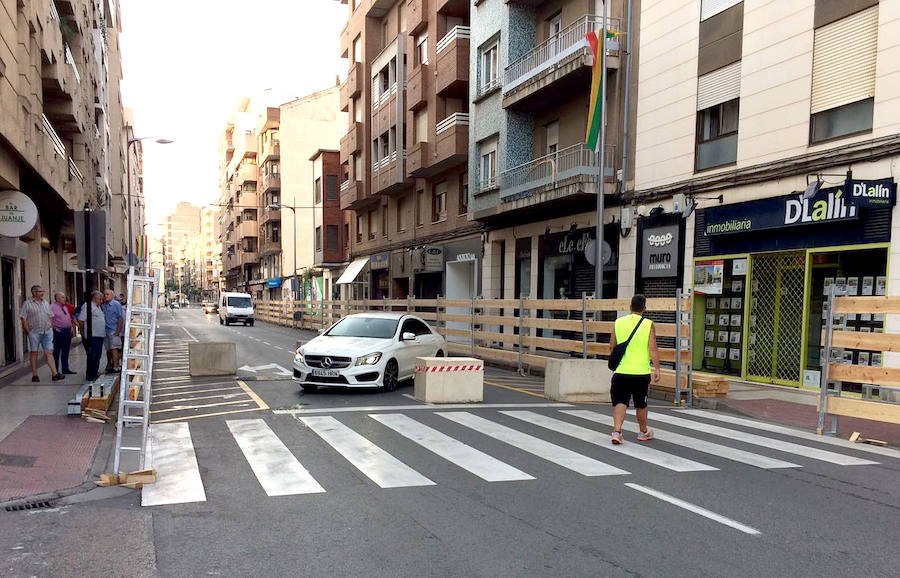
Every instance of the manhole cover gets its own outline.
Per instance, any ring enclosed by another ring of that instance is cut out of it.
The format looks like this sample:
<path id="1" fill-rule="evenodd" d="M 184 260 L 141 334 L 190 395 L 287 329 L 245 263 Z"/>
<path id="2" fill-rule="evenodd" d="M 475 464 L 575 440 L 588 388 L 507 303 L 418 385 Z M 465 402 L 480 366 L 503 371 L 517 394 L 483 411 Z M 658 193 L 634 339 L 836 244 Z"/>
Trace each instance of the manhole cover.
<path id="1" fill-rule="evenodd" d="M 22 455 L 4 454 L 0 453 L 0 466 L 28 467 L 32 467 L 37 457 Z"/>

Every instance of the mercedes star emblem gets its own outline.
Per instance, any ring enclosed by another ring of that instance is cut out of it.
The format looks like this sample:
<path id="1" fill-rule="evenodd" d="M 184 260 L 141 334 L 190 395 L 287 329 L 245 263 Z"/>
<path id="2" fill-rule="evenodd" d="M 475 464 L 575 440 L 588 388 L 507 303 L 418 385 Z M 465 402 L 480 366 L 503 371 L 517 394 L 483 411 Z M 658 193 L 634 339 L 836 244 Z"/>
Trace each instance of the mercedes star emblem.
<path id="1" fill-rule="evenodd" d="M 332 366 L 333 362 L 332 358 L 326 356 L 322 359 L 321 364 L 323 368 L 329 368 Z"/>

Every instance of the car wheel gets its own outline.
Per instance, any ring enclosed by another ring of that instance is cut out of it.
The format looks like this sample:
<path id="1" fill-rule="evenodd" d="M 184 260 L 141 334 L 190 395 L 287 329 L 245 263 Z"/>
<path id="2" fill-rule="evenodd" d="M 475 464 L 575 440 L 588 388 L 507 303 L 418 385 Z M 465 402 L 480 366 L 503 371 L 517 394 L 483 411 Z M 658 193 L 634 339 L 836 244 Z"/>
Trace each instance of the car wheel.
<path id="1" fill-rule="evenodd" d="M 384 372 L 382 386 L 383 391 L 390 392 L 395 391 L 397 387 L 399 379 L 399 369 L 396 360 L 390 359 L 386 365 Z"/>
<path id="2" fill-rule="evenodd" d="M 230 324 L 230 321 L 226 318 L 224 321 L 224 325 L 227 326 L 231 325 Z"/>
<path id="3" fill-rule="evenodd" d="M 250 321 L 252 322 L 249 322 L 249 324 L 252 328 L 254 325 L 254 321 Z"/>
<path id="4" fill-rule="evenodd" d="M 304 384 L 300 386 L 302 388 L 304 392 L 315 392 L 318 388 L 318 386 L 314 385 L 306 385 Z"/>

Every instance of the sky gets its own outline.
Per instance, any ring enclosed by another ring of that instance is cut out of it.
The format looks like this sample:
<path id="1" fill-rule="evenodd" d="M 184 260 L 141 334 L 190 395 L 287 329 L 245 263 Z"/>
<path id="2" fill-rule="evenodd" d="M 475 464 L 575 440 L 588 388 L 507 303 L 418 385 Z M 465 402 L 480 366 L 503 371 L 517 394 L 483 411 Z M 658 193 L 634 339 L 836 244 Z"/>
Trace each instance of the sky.
<path id="1" fill-rule="evenodd" d="M 158 136 L 176 141 L 163 146 L 148 139 L 143 146 L 143 172 L 148 224 L 153 228 L 183 200 L 200 206 L 218 199 L 218 138 L 238 97 L 262 97 L 267 89 L 287 100 L 335 85 L 335 75 L 345 78 L 347 62 L 340 58 L 340 32 L 348 17 L 348 5 L 332 0 L 121 0 L 122 97 L 124 106 L 133 110 L 136 136 Z"/>

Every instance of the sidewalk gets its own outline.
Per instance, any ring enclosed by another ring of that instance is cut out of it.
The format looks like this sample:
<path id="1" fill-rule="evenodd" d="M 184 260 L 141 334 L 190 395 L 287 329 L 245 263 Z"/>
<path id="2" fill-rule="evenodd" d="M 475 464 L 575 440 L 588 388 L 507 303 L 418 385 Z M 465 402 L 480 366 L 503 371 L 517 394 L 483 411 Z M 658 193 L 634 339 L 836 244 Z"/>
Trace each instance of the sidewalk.
<path id="1" fill-rule="evenodd" d="M 0 502 L 51 493 L 76 487 L 84 483 L 103 433 L 103 424 L 89 423 L 78 417 L 66 415 L 66 403 L 83 383 L 86 355 L 80 343 L 73 346 L 70 356 L 70 367 L 77 375 L 67 375 L 64 381 L 52 382 L 50 371 L 42 359 L 38 372 L 41 382 L 32 383 L 30 367 L 26 367 L 5 379 L 0 388 Z"/>
<path id="2" fill-rule="evenodd" d="M 766 421 L 815 431 L 818 423 L 818 393 L 794 388 L 731 381 L 729 393 L 723 398 L 706 398 L 701 402 L 703 407 L 736 413 Z M 838 435 L 846 440 L 854 431 L 860 432 L 863 437 L 886 441 L 890 446 L 900 446 L 900 426 L 887 423 L 847 417 L 839 417 L 838 422 Z M 832 416 L 826 416 L 825 429 L 830 430 Z"/>

